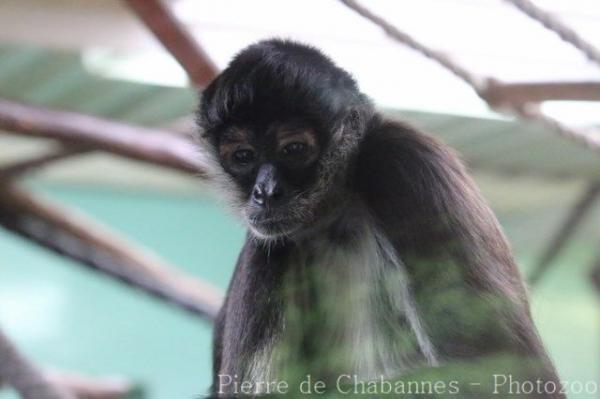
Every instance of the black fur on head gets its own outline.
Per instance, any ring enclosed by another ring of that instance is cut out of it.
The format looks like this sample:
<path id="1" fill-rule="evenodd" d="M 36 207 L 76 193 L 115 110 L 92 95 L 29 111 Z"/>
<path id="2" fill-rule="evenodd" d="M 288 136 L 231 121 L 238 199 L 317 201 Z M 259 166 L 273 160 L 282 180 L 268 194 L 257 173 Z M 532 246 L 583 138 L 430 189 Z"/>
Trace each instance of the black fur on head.
<path id="1" fill-rule="evenodd" d="M 276 118 L 285 118 L 301 116 L 320 125 L 323 130 L 331 131 L 335 130 L 351 108 L 364 106 L 368 102 L 359 91 L 355 82 L 351 75 L 337 66 L 317 49 L 291 41 L 272 39 L 251 45 L 238 54 L 229 65 L 203 93 L 199 111 L 199 122 L 205 133 L 211 135 L 218 134 L 219 130 L 230 124 L 250 119 L 260 122 L 270 123 Z"/>
<path id="2" fill-rule="evenodd" d="M 288 40 L 272 39 L 249 46 L 237 55 L 226 69 L 209 85 L 202 95 L 198 115 L 198 124 L 202 130 L 201 143 L 206 155 L 212 156 L 215 167 L 215 175 L 224 187 L 235 209 L 239 210 L 257 236 L 264 238 L 278 238 L 283 235 L 289 236 L 292 231 L 302 230 L 327 214 L 337 199 L 343 198 L 343 183 L 351 160 L 374 113 L 371 102 L 359 90 L 351 75 L 337 66 L 317 49 Z M 259 217 L 250 200 L 252 188 L 257 178 L 258 170 L 241 175 L 231 172 L 219 151 L 219 147 L 232 129 L 241 127 L 251 132 L 252 140 L 263 143 L 265 153 L 269 134 L 277 126 L 290 122 L 304 126 L 313 132 L 319 148 L 317 160 L 309 167 L 291 172 L 272 159 L 260 160 L 278 165 L 286 179 L 304 182 L 289 190 L 293 193 L 281 211 L 286 215 L 287 228 L 260 231 L 253 222 Z"/>

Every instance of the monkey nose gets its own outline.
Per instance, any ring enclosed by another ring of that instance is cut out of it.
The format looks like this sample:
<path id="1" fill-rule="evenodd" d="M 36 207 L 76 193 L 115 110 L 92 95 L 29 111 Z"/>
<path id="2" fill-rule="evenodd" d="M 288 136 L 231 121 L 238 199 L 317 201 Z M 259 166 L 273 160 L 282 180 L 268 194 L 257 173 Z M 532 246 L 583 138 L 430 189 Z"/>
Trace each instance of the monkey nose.
<path id="1" fill-rule="evenodd" d="M 269 206 L 274 205 L 277 201 L 283 197 L 283 191 L 279 184 L 268 184 L 263 186 L 259 184 L 254 187 L 252 193 L 252 199 L 255 204 L 263 206 Z"/>
<path id="2" fill-rule="evenodd" d="M 253 188 L 252 194 L 252 198 L 253 202 L 261 206 L 265 204 L 265 198 L 263 189 L 259 186 L 258 185 Z"/>

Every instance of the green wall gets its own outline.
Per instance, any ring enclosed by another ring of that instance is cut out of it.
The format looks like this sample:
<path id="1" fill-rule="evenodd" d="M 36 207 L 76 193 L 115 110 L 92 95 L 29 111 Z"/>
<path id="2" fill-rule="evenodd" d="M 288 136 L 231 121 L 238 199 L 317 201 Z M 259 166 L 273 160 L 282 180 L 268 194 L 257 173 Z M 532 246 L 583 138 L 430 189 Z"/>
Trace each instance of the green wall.
<path id="1" fill-rule="evenodd" d="M 0 324 L 32 358 L 43 365 L 100 376 L 125 375 L 145 385 L 151 399 L 191 399 L 205 392 L 210 378 L 210 326 L 204 322 L 52 254 L 0 230 Z M 36 184 L 34 188 L 45 193 L 49 198 L 79 208 L 144 244 L 187 271 L 225 288 L 243 240 L 244 231 L 228 214 L 210 199 L 189 193 L 169 194 L 156 191 L 127 191 L 118 189 L 44 185 Z M 600 374 L 598 359 L 600 352 L 597 302 L 586 278 L 592 247 L 583 239 L 570 246 L 548 277 L 534 294 L 533 308 L 538 324 L 565 380 L 596 380 Z M 552 214 L 550 208 L 539 208 L 526 214 L 516 209 L 499 207 L 501 219 L 512 238 L 521 237 L 525 229 L 546 229 L 542 221 Z M 538 255 L 517 241 L 520 262 L 526 269 Z M 14 397 L 6 392 L 0 395 L 2 399 Z"/>

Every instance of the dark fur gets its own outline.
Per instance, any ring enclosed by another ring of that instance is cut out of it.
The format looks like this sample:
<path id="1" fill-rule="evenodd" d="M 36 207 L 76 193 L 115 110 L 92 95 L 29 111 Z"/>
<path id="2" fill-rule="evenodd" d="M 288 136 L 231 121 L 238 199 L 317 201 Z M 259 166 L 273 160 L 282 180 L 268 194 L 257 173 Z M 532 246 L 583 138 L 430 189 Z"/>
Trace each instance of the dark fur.
<path id="1" fill-rule="evenodd" d="M 442 365 L 456 361 L 474 361 L 501 354 L 533 361 L 520 376 L 534 381 L 538 378 L 557 381 L 557 377 L 533 325 L 524 286 L 509 247 L 496 219 L 454 153 L 438 141 L 404 124 L 387 120 L 374 111 L 351 77 L 316 50 L 296 43 L 273 40 L 254 45 L 243 51 L 204 93 L 199 114 L 199 122 L 205 133 L 206 148 L 217 145 L 220 133 L 228 125 L 243 122 L 264 127 L 278 119 L 302 118 L 317 127 L 330 154 L 334 154 L 339 144 L 333 134 L 341 130 L 343 136 L 356 138 L 345 142 L 344 155 L 332 160 L 340 163 L 326 195 L 319 198 L 319 218 L 330 209 L 325 205 L 335 197 L 339 201 L 334 206 L 353 209 L 353 203 L 364 204 L 406 268 L 417 308 Z M 280 291 L 283 277 L 288 271 L 291 254 L 300 247 L 302 251 L 311 252 L 306 237 L 289 237 L 268 246 L 249 235 L 240 256 L 225 302 L 215 326 L 214 343 L 214 374 L 243 374 L 247 356 L 270 341 L 281 318 L 285 297 Z M 332 245 L 353 245 L 353 218 L 346 214 L 325 226 Z M 301 350 L 308 356 L 318 356 L 318 332 L 307 322 Z M 302 299 L 309 310 L 313 305 L 310 291 Z M 557 394 L 542 397 L 564 397 Z"/>

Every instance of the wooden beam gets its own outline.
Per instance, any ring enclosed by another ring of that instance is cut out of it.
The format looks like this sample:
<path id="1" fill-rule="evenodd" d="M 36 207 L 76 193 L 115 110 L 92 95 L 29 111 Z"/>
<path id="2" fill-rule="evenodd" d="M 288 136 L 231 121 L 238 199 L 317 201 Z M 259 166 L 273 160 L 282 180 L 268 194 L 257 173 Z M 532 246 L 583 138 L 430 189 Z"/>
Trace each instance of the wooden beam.
<path id="1" fill-rule="evenodd" d="M 205 169 L 193 143 L 188 139 L 178 134 L 163 130 L 143 127 L 117 122 L 97 117 L 70 112 L 54 110 L 42 107 L 29 105 L 7 100 L 0 99 L 0 129 L 10 133 L 57 140 L 68 146 L 78 146 L 96 150 L 102 150 L 137 160 L 151 163 L 155 165 L 167 167 L 202 177 L 206 177 Z"/>
<path id="2" fill-rule="evenodd" d="M 148 250 L 127 240 L 105 226 L 80 214 L 66 209 L 32 194 L 9 181 L 0 181 L 0 225 L 39 244 L 44 247 L 81 263 L 130 285 L 139 288 L 152 295 L 177 305 L 196 314 L 212 320 L 216 315 L 222 303 L 222 294 L 220 290 L 196 277 L 190 276 L 178 270 Z"/>
<path id="3" fill-rule="evenodd" d="M 586 189 L 574 205 L 568 216 L 554 236 L 550 241 L 539 262 L 529 277 L 529 281 L 532 286 L 538 283 L 548 270 L 552 263 L 572 237 L 578 227 L 592 208 L 596 201 L 600 196 L 600 184 L 592 183 Z"/>
<path id="4" fill-rule="evenodd" d="M 21 398 L 36 399 L 76 399 L 73 395 L 48 379 L 35 364 L 25 357 L 0 329 L 0 378 L 19 393 Z"/>
<path id="5" fill-rule="evenodd" d="M 187 31 L 183 25 L 179 22 L 168 6 L 160 0 L 124 0 L 129 6 L 150 30 L 172 56 L 176 59 L 186 72 L 194 85 L 200 88 L 204 88 L 215 78 L 218 73 L 218 69 L 203 49 Z"/>
<path id="6" fill-rule="evenodd" d="M 28 159 L 16 162 L 0 168 L 0 177 L 5 178 L 13 178 L 20 177 L 25 174 L 40 168 L 49 164 L 79 155 L 90 152 L 91 150 L 87 148 L 75 147 L 63 147 L 53 151 Z"/>
<path id="7" fill-rule="evenodd" d="M 507 105 L 512 106 L 519 106 L 526 103 L 537 103 L 552 100 L 575 101 L 600 101 L 600 82 L 595 81 L 579 82 L 555 82 L 521 83 L 509 84 L 490 80 L 487 87 L 483 90 L 482 95 L 492 107 L 496 107 L 503 108 Z"/>
<path id="8" fill-rule="evenodd" d="M 590 278 L 598 294 L 600 294 L 600 255 L 597 257 L 594 262 L 592 271 L 590 275 Z"/>
<path id="9" fill-rule="evenodd" d="M 501 112 L 507 111 L 523 119 L 532 120 L 558 133 L 560 136 L 581 144 L 595 151 L 600 151 L 600 139 L 597 134 L 568 126 L 556 119 L 542 113 L 536 108 L 528 106 L 535 103 L 516 104 L 510 103 L 502 104 L 502 107 L 493 104 L 487 99 L 489 95 L 488 86 L 494 83 L 492 79 L 475 74 L 441 52 L 425 45 L 401 30 L 382 17 L 376 14 L 355 0 L 339 0 L 344 4 L 360 15 L 378 26 L 395 41 L 417 52 L 427 58 L 437 63 L 467 83 L 493 110 Z"/>
<path id="10" fill-rule="evenodd" d="M 44 370 L 44 374 L 47 380 L 56 386 L 62 387 L 66 391 L 70 392 L 80 399 L 122 399 L 133 398 L 136 392 L 139 392 L 140 388 L 130 381 L 126 379 L 118 377 L 88 377 L 77 373 L 52 370 Z M 136 398 L 141 397 L 136 394 Z"/>

